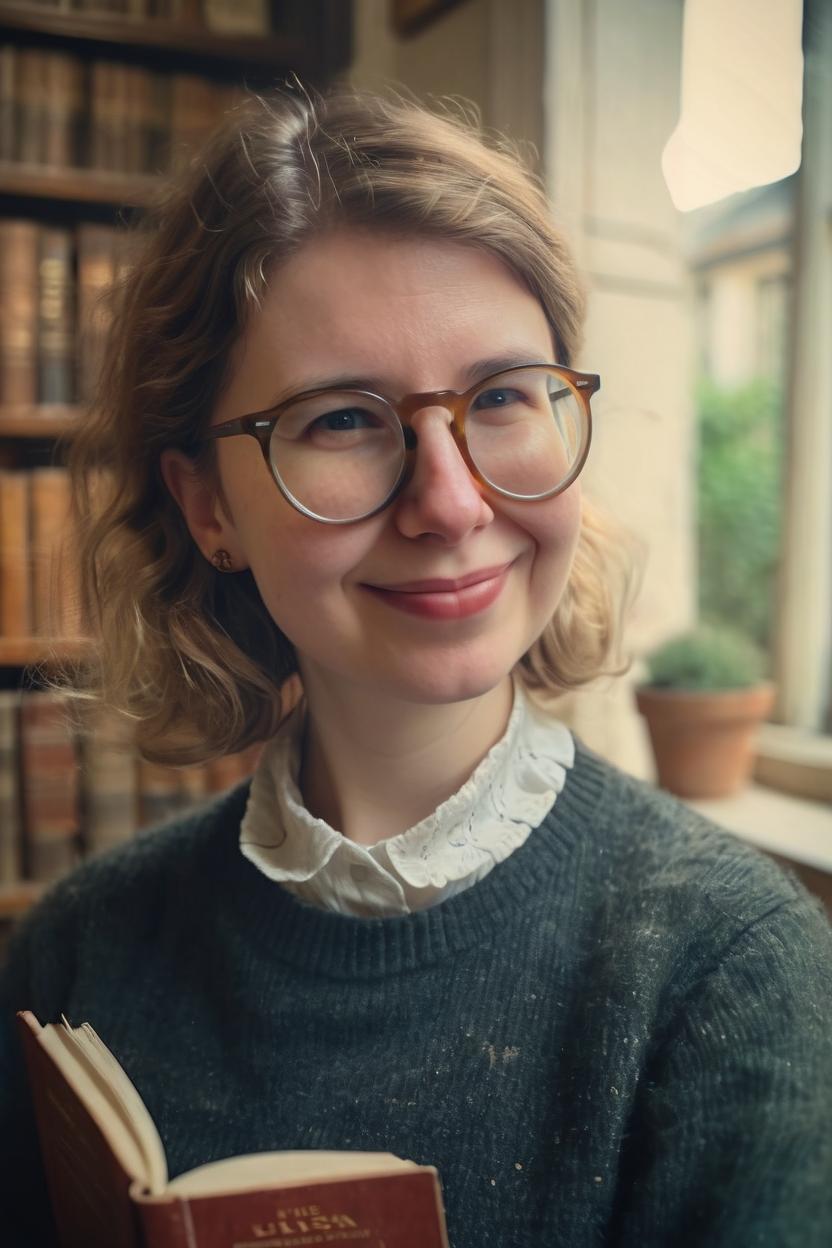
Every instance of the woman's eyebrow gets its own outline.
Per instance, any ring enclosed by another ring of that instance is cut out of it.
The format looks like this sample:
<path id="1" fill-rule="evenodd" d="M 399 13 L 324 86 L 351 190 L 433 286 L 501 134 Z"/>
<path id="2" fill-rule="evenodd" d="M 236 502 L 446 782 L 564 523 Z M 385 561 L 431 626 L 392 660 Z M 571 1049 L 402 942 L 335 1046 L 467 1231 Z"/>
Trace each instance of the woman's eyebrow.
<path id="1" fill-rule="evenodd" d="M 337 390 L 361 390 L 377 392 L 381 388 L 382 384 L 378 378 L 340 375 L 307 379 L 304 383 L 283 388 L 272 400 L 266 409 L 279 406 L 283 402 L 298 396 L 318 391 Z"/>
<path id="2" fill-rule="evenodd" d="M 391 394 L 397 390 L 380 376 L 340 374 L 309 379 L 302 385 L 284 389 L 274 398 L 269 406 L 275 407 L 292 396 L 320 390 L 364 390 L 382 394 Z M 460 371 L 463 389 L 486 377 L 509 369 L 526 365 L 551 362 L 542 359 L 539 353 L 525 348 L 478 360 Z M 450 385 L 442 388 L 452 389 Z"/>
<path id="3" fill-rule="evenodd" d="M 551 363 L 551 361 L 542 358 L 539 352 L 526 349 L 518 349 L 480 360 L 473 364 L 463 371 L 462 375 L 471 386 L 481 379 L 508 369 L 534 364 Z"/>

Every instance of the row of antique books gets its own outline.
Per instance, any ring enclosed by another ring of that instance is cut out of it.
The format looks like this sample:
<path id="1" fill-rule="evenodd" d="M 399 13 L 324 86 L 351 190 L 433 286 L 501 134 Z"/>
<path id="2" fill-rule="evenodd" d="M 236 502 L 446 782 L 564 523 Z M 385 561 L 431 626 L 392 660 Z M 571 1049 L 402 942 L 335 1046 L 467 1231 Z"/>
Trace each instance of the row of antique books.
<path id="1" fill-rule="evenodd" d="M 72 727 L 63 696 L 52 691 L 0 691 L 0 886 L 27 880 L 48 883 L 60 877 L 84 859 L 133 837 L 140 830 L 205 801 L 209 795 L 229 788 L 252 774 L 261 746 L 198 767 L 168 768 L 139 759 L 113 721 L 101 718 L 84 734 Z"/>
<path id="2" fill-rule="evenodd" d="M 9 218 L 0 220 L 0 405 L 64 404 L 88 400 L 94 392 L 105 347 L 109 318 L 106 295 L 112 283 L 129 269 L 129 234 L 115 227 L 83 222 L 73 228 L 40 224 L 30 220 Z"/>
<path id="3" fill-rule="evenodd" d="M 150 20 L 157 18 L 169 19 L 180 16 L 189 6 L 192 0 L 28 0 L 28 4 L 24 1 L 23 7 L 64 12 L 82 12 L 87 14 L 110 15 L 120 14 L 129 17 Z"/>
<path id="4" fill-rule="evenodd" d="M 29 0 L 28 4 L 20 5 L 46 11 L 75 12 L 105 16 L 119 15 L 135 21 L 152 21 L 158 19 L 172 21 L 186 20 L 192 24 L 200 24 L 211 30 L 232 34 L 267 34 L 270 28 L 270 0 Z"/>
<path id="5" fill-rule="evenodd" d="M 191 73 L 161 73 L 136 64 L 104 60 L 84 60 L 67 52 L 7 44 L 0 45 L 0 160 L 52 168 L 85 168 L 125 174 L 157 174 L 179 167 L 244 93 L 236 84 L 219 83 Z"/>

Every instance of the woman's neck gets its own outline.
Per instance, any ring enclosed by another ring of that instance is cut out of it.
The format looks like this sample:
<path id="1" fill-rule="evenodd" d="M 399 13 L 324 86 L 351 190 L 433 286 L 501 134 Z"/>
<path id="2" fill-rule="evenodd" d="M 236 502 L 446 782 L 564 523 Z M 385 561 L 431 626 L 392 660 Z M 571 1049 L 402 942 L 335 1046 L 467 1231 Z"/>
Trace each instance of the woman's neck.
<path id="1" fill-rule="evenodd" d="M 467 780 L 479 762 L 504 733 L 511 712 L 513 692 L 510 678 L 478 698 L 463 702 L 440 705 L 417 705 L 367 696 L 362 689 L 319 682 L 309 674 L 304 679 L 308 710 L 302 756 L 300 787 L 309 812 L 357 843 L 370 845 L 404 831 L 429 815 Z"/>

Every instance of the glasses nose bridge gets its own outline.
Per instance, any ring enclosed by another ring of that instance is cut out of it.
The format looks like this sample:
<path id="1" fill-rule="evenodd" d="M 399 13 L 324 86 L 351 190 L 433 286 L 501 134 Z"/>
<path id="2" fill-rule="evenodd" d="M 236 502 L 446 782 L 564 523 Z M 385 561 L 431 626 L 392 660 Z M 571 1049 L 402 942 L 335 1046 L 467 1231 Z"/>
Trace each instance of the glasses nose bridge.
<path id="1" fill-rule="evenodd" d="M 458 421 L 461 397 L 457 392 L 450 390 L 416 393 L 404 396 L 395 406 L 400 419 L 403 424 L 409 425 L 418 412 L 428 407 L 442 407 L 450 413 L 455 423 Z"/>
<path id="2" fill-rule="evenodd" d="M 461 446 L 464 439 L 462 416 L 464 396 L 452 390 L 442 390 L 433 392 L 423 392 L 406 395 L 394 406 L 404 431 L 406 448 L 411 451 L 415 449 L 418 441 L 416 434 L 412 427 L 412 421 L 419 412 L 429 407 L 441 407 L 451 415 L 450 430 L 457 444 Z"/>

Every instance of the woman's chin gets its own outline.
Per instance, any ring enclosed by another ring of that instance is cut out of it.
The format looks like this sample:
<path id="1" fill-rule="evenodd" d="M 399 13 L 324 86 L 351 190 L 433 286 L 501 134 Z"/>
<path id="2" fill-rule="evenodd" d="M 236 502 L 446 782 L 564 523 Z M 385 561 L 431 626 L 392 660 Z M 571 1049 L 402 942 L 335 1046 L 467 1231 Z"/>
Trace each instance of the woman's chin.
<path id="1" fill-rule="evenodd" d="M 416 665 L 398 678 L 385 683 L 387 694 L 401 700 L 424 705 L 440 705 L 473 700 L 491 693 L 508 680 L 514 664 L 492 664 L 449 664 L 438 666 L 431 665 L 421 669 Z"/>

